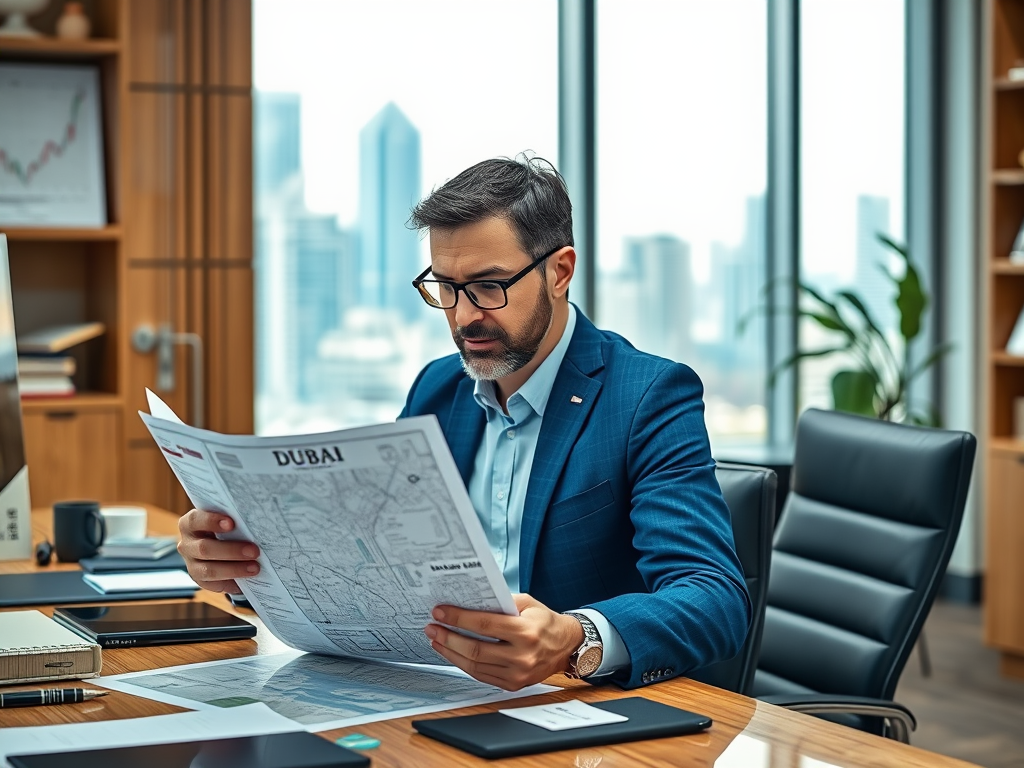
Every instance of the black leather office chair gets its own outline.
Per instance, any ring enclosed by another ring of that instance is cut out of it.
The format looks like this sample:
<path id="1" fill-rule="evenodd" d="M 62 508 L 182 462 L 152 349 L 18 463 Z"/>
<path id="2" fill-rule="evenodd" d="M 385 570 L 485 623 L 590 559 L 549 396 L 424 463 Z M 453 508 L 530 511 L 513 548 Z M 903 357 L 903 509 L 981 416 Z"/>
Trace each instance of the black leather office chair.
<path id="1" fill-rule="evenodd" d="M 716 469 L 716 475 L 731 515 L 735 543 L 753 608 L 753 616 L 746 640 L 739 654 L 731 659 L 701 669 L 690 675 L 693 679 L 746 695 L 750 694 L 760 648 L 768 584 L 772 538 L 775 521 L 776 487 L 777 480 L 775 471 L 761 467 L 720 463 Z"/>
<path id="2" fill-rule="evenodd" d="M 775 534 L 764 631 L 753 691 L 758 698 L 907 742 L 916 723 L 910 711 L 891 702 L 901 673 L 931 607 L 960 528 L 977 440 L 969 433 L 906 426 L 835 412 L 808 410 L 798 422 L 792 489 Z"/>

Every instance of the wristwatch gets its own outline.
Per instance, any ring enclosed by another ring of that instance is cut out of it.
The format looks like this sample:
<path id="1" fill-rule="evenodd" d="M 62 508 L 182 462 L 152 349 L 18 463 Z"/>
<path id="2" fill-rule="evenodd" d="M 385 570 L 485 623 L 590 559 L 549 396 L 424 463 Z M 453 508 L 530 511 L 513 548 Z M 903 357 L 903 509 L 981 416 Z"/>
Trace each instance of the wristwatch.
<path id="1" fill-rule="evenodd" d="M 580 679 L 588 677 L 597 671 L 602 663 L 603 655 L 603 644 L 597 628 L 591 620 L 584 614 L 567 611 L 566 615 L 571 616 L 581 623 L 584 634 L 583 642 L 572 655 L 569 660 L 568 668 L 564 673 L 567 678 Z"/>

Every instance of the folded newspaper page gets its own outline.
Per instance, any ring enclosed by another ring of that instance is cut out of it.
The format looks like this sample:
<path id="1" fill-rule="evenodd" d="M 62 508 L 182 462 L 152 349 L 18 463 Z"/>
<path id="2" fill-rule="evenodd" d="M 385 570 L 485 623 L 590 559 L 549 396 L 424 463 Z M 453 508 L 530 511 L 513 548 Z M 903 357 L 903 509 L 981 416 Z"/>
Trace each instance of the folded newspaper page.
<path id="1" fill-rule="evenodd" d="M 151 414 L 139 413 L 195 508 L 230 515 L 237 529 L 221 537 L 252 541 L 260 546 L 260 574 L 237 582 L 270 632 L 292 647 L 310 652 L 367 659 L 445 664 L 423 633 L 432 609 L 441 603 L 517 616 L 514 601 L 495 560 L 435 416 L 414 417 L 387 424 L 302 436 L 268 437 L 225 435 L 184 425 L 164 402 L 147 390 Z"/>

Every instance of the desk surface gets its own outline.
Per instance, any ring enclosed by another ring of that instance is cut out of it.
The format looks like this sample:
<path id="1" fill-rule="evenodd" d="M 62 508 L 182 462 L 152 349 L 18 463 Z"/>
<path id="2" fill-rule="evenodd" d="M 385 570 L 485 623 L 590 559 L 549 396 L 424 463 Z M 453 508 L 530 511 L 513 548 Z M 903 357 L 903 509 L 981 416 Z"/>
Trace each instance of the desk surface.
<path id="1" fill-rule="evenodd" d="M 810 768 L 814 766 L 915 768 L 919 766 L 962 767 L 970 764 L 836 725 L 681 678 L 627 693 L 613 686 L 594 687 L 558 676 L 547 681 L 567 690 L 515 701 L 516 707 L 573 697 L 590 702 L 637 694 L 712 717 L 714 725 L 704 734 L 502 760 L 500 766 L 570 766 L 577 768 L 678 765 L 697 766 L 749 766 L 753 768 Z M 260 633 L 252 640 L 131 649 L 108 649 L 103 651 L 103 670 L 106 675 L 281 651 L 286 648 L 262 626 L 251 611 L 234 611 L 256 621 Z M 325 732 L 332 739 L 355 731 L 381 739 L 381 747 L 369 752 L 373 766 L 477 766 L 489 763 L 415 733 L 410 724 L 411 717 Z M 118 719 L 184 711 L 174 706 L 114 691 L 110 696 L 80 704 L 0 710 L 0 727 Z M 175 534 L 177 515 L 150 507 L 149 523 L 151 535 Z M 34 542 L 50 535 L 51 511 L 37 509 L 33 514 Z M 0 561 L 0 574 L 39 570 L 33 561 Z M 196 598 L 233 611 L 222 595 L 200 591 Z M 491 711 L 505 705 L 495 704 L 466 708 L 464 713 Z M 47 569 L 72 569 L 78 566 L 54 564 Z M 56 684 L 69 687 L 83 683 L 74 681 Z M 46 614 L 53 613 L 50 606 L 37 607 Z M 33 686 L 12 686 L 6 692 Z"/>

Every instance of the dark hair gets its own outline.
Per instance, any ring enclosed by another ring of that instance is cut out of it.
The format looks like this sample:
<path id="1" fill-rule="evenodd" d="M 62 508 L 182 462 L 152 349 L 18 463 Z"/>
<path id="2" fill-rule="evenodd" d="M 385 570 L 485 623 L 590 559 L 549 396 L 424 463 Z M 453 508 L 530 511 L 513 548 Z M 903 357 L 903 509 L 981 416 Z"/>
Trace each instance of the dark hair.
<path id="1" fill-rule="evenodd" d="M 519 155 L 516 159 L 498 158 L 482 161 L 463 171 L 437 189 L 413 208 L 408 225 L 416 229 L 453 229 L 492 217 L 508 219 L 522 249 L 535 260 L 560 247 L 573 244 L 572 221 L 572 207 L 564 180 L 551 163 L 541 158 Z"/>

